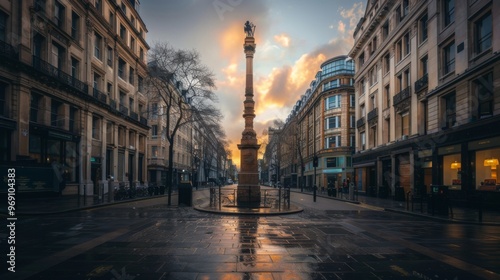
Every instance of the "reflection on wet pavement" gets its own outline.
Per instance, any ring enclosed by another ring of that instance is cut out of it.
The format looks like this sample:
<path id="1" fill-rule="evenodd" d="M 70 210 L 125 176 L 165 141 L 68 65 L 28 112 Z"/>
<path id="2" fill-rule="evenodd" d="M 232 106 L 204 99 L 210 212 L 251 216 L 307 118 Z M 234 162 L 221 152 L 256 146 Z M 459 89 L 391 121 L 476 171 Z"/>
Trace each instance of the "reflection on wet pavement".
<path id="1" fill-rule="evenodd" d="M 318 210 L 309 206 L 301 213 L 284 216 L 238 216 L 216 215 L 196 211 L 190 208 L 172 208 L 162 205 L 152 205 L 134 208 L 128 205 L 62 215 L 30 218 L 20 222 L 17 239 L 26 242 L 18 245 L 18 269 L 29 279 L 286 279 L 495 279 L 500 271 L 500 228 L 443 224 L 385 212 L 342 206 L 337 208 L 332 210 Z"/>

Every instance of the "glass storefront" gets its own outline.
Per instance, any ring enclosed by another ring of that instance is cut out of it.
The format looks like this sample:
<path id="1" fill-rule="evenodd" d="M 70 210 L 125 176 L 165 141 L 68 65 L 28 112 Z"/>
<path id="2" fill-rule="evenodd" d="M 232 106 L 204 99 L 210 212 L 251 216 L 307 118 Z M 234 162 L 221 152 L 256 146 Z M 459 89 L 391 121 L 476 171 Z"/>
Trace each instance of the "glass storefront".
<path id="1" fill-rule="evenodd" d="M 40 135 L 32 133 L 29 139 L 29 154 L 32 159 L 43 166 L 57 166 L 61 174 L 57 175 L 63 176 L 65 181 L 68 183 L 73 183 L 78 181 L 78 170 L 79 160 L 77 148 L 78 147 L 77 142 L 71 141 L 64 139 L 53 137 L 51 133 L 47 135 Z M 67 138 L 72 138 L 71 136 L 67 136 Z"/>
<path id="2" fill-rule="evenodd" d="M 500 147 L 496 148 L 484 150 L 480 150 L 475 152 L 475 188 L 479 190 L 491 191 L 495 191 L 500 189 L 500 184 L 498 180 L 498 168 L 500 156 Z"/>
<path id="3" fill-rule="evenodd" d="M 452 154 L 443 156 L 443 184 L 451 187 L 450 189 L 460 190 L 462 186 L 461 169 L 461 154 Z"/>

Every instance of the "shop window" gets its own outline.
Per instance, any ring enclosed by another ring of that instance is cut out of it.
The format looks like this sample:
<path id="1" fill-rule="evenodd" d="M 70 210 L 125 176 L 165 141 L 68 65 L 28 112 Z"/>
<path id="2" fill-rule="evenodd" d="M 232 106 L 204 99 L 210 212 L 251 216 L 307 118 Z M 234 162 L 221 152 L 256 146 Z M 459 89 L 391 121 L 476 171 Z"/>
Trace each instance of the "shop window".
<path id="1" fill-rule="evenodd" d="M 450 186 L 451 189 L 461 189 L 461 172 L 462 168 L 461 159 L 461 154 L 452 154 L 443 156 L 443 184 Z"/>
<path id="2" fill-rule="evenodd" d="M 61 158 L 62 154 L 61 151 L 61 141 L 59 140 L 51 139 L 47 139 L 46 141 L 47 145 L 45 161 L 47 163 L 61 163 Z"/>
<path id="3" fill-rule="evenodd" d="M 77 150 L 78 152 L 77 143 L 75 142 L 65 142 L 64 161 L 64 168 L 62 176 L 64 177 L 67 182 L 76 182 L 78 178 L 77 174 L 78 170 L 79 162 L 78 155 Z"/>
<path id="4" fill-rule="evenodd" d="M 329 166 L 329 168 L 340 167 L 338 164 L 338 158 L 336 157 L 332 157 L 330 158 L 326 158 L 326 165 L 327 169 Z"/>
<path id="5" fill-rule="evenodd" d="M 500 183 L 498 174 L 498 170 L 500 155 L 500 148 L 494 148 L 492 149 L 477 151 L 475 155 L 476 168 L 475 172 L 476 176 L 476 189 L 488 191 L 496 191 L 500 189 Z"/>

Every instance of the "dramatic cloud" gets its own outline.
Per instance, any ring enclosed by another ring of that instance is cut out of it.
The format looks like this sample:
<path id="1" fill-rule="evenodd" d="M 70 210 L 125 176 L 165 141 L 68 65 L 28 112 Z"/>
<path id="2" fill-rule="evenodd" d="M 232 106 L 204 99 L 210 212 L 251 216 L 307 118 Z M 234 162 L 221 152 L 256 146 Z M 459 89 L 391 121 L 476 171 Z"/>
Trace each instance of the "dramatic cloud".
<path id="1" fill-rule="evenodd" d="M 281 46 L 287 48 L 290 46 L 290 38 L 285 34 L 274 35 L 274 40 Z"/>
<path id="2" fill-rule="evenodd" d="M 257 26 L 255 36 L 257 47 L 254 62 L 254 90 L 257 116 L 253 125 L 258 135 L 271 124 L 274 119 L 285 120 L 296 102 L 309 86 L 323 62 L 338 55 L 348 54 L 353 43 L 352 34 L 359 20 L 364 14 L 364 3 L 356 3 L 346 0 L 317 1 L 289 0 L 275 0 L 271 1 L 259 0 L 186 0 L 184 1 L 142 1 L 141 6 L 141 15 L 148 28 L 147 40 L 151 46 L 157 41 L 167 42 L 177 49 L 194 49 L 199 50 L 203 63 L 214 70 L 221 111 L 224 115 L 223 126 L 230 141 L 234 162 L 239 165 L 240 153 L 236 145 L 240 143 L 241 133 L 244 129 L 243 108 L 246 72 L 243 48 L 244 37 L 243 26 L 245 21 L 249 20 Z"/>
<path id="3" fill-rule="evenodd" d="M 360 18 L 363 17 L 365 11 L 364 7 L 363 2 L 358 2 L 360 3 L 354 3 L 352 7 L 348 9 L 339 8 L 339 12 L 342 17 L 346 19 L 349 19 L 349 26 L 350 28 L 354 28 L 357 24 Z"/>
<path id="4" fill-rule="evenodd" d="M 345 24 L 341 21 L 339 21 L 338 26 L 338 31 L 342 34 L 346 33 L 345 32 L 345 28 L 346 28 Z"/>

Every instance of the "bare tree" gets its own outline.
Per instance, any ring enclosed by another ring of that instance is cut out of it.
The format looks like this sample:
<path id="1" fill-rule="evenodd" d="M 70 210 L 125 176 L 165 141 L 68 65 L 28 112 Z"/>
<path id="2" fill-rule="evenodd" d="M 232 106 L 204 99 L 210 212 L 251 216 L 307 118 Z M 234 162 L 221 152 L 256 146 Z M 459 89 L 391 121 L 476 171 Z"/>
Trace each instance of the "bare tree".
<path id="1" fill-rule="evenodd" d="M 165 121 L 166 127 L 163 134 L 168 142 L 168 166 L 166 180 L 166 185 L 168 188 L 168 205 L 171 205 L 171 197 L 173 181 L 174 145 L 177 133 L 181 127 L 198 120 L 198 116 L 202 116 L 206 123 L 218 123 L 222 116 L 220 112 L 214 105 L 217 100 L 215 93 L 213 92 L 216 88 L 214 74 L 206 66 L 202 65 L 198 52 L 194 50 L 179 50 L 175 49 L 166 43 L 157 43 L 149 53 L 150 58 L 149 69 L 149 74 L 147 78 L 148 90 L 148 94 L 150 98 L 150 102 L 158 102 L 162 109 L 161 112 L 152 112 L 159 114 L 158 117 L 163 117 Z"/>

